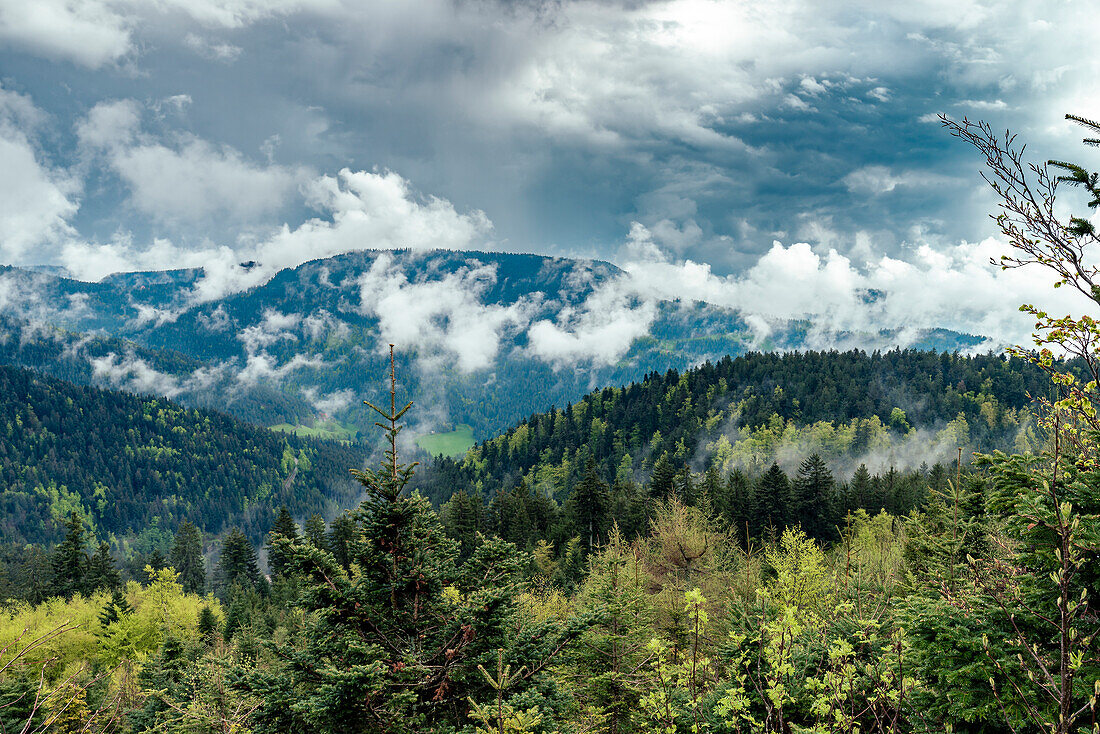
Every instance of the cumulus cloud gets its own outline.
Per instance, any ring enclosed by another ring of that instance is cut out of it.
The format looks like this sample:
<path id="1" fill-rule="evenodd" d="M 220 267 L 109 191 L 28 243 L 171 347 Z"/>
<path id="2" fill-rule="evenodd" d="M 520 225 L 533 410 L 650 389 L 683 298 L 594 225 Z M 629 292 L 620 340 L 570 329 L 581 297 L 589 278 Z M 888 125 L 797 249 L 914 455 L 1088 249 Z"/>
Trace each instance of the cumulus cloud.
<path id="1" fill-rule="evenodd" d="M 0 0 L 0 41 L 21 47 L 50 59 L 61 59 L 96 68 L 118 59 L 128 53 L 131 47 L 131 29 L 134 20 L 117 11 L 115 3 L 92 0 L 76 3 L 65 0 L 37 0 L 30 2 L 19 0 Z"/>
<path id="2" fill-rule="evenodd" d="M 349 389 L 340 390 L 327 394 L 321 393 L 319 387 L 304 388 L 302 392 L 312 407 L 324 416 L 330 416 L 348 408 L 356 399 L 355 392 Z"/>
<path id="3" fill-rule="evenodd" d="M 226 377 L 228 367 L 223 365 L 199 368 L 186 377 L 180 377 L 162 372 L 156 369 L 145 360 L 132 353 L 121 355 L 113 352 L 101 357 L 90 358 L 90 362 L 93 370 L 93 378 L 114 388 L 141 393 L 152 394 L 173 398 L 185 393 L 201 393 Z"/>
<path id="4" fill-rule="evenodd" d="M 154 25 L 173 13 L 179 14 L 204 27 L 235 29 L 268 18 L 304 10 L 324 10 L 337 8 L 337 0 L 280 0 L 260 2 L 253 0 L 167 0 L 151 3 L 140 0 L 33 0 L 0 0 L 0 40 L 48 59 L 68 61 L 94 69 L 119 61 L 134 51 L 136 31 L 143 26 Z"/>
<path id="5" fill-rule="evenodd" d="M 311 218 L 295 228 L 286 225 L 259 241 L 243 240 L 230 245 L 182 246 L 164 237 L 144 246 L 124 234 L 105 244 L 75 240 L 66 243 L 60 257 L 65 266 L 79 277 L 95 280 L 113 272 L 163 268 L 166 262 L 175 267 L 202 267 L 205 273 L 191 293 L 191 303 L 205 303 L 261 284 L 283 269 L 346 252 L 370 249 L 489 249 L 492 224 L 481 210 L 459 213 L 448 200 L 418 194 L 407 180 L 393 171 L 353 171 L 345 169 L 336 176 L 323 176 L 310 180 L 303 188 L 311 205 L 326 216 Z M 97 107 L 79 132 L 83 139 L 98 140 L 134 129 L 131 103 Z"/>
<path id="6" fill-rule="evenodd" d="M 657 313 L 657 304 L 652 300 L 640 300 L 629 282 L 615 278 L 605 286 L 599 287 L 578 307 L 565 307 L 552 319 L 539 320 L 531 325 L 527 333 L 530 354 L 559 368 L 581 362 L 589 362 L 600 365 L 613 365 L 626 353 L 637 338 L 647 335 Z"/>
<path id="7" fill-rule="evenodd" d="M 467 372 L 491 366 L 498 354 L 503 336 L 525 325 L 535 303 L 525 298 L 509 305 L 482 302 L 483 293 L 496 282 L 496 267 L 474 262 L 453 272 L 429 279 L 410 281 L 404 273 L 395 267 L 392 255 L 379 256 L 359 281 L 361 314 L 377 317 L 381 342 L 416 346 L 420 357 L 433 363 L 452 362 L 461 370 Z"/>
<path id="8" fill-rule="evenodd" d="M 892 192 L 899 187 L 922 188 L 937 186 L 960 186 L 963 182 L 940 175 L 917 171 L 906 171 L 896 172 L 885 166 L 873 165 L 859 168 L 846 175 L 841 181 L 852 193 L 876 195 Z"/>
<path id="9" fill-rule="evenodd" d="M 883 329 L 908 329 L 913 337 L 919 329 L 940 327 L 991 338 L 995 344 L 1027 343 L 1032 321 L 1017 310 L 1023 302 L 1042 304 L 1050 313 L 1082 313 L 1089 308 L 1088 300 L 1068 289 L 1052 290 L 1052 277 L 1039 267 L 1003 271 L 989 263 L 1007 251 L 1005 245 L 994 238 L 937 249 L 923 243 L 913 248 L 908 259 L 881 257 L 860 267 L 833 248 L 821 255 L 805 242 L 786 245 L 779 243 L 742 274 L 717 276 L 709 265 L 688 260 L 671 261 L 653 246 L 646 229 L 636 224 L 620 265 L 629 273 L 631 283 L 639 297 L 670 300 L 689 298 L 731 308 L 758 319 L 813 319 L 817 329 L 808 336 L 808 348 L 834 346 L 838 330 L 874 334 Z"/>
<path id="10" fill-rule="evenodd" d="M 175 140 L 164 141 L 140 132 L 140 108 L 132 99 L 97 104 L 77 126 L 78 138 L 87 153 L 101 156 L 129 189 L 131 202 L 137 209 L 156 220 L 191 225 L 212 217 L 224 218 L 237 223 L 253 223 L 278 212 L 307 175 L 306 169 L 252 162 L 231 147 L 214 145 L 194 136 L 178 134 Z M 191 100 L 186 95 L 176 95 L 167 101 L 179 107 Z"/>
<path id="11" fill-rule="evenodd" d="M 4 171 L 0 179 L 0 252 L 7 261 L 19 261 L 28 256 L 41 262 L 30 253 L 37 246 L 58 241 L 72 234 L 73 230 L 69 221 L 78 209 L 79 180 L 64 171 L 53 168 L 44 160 L 32 136 L 44 117 L 27 96 L 0 88 L 0 170 Z"/>

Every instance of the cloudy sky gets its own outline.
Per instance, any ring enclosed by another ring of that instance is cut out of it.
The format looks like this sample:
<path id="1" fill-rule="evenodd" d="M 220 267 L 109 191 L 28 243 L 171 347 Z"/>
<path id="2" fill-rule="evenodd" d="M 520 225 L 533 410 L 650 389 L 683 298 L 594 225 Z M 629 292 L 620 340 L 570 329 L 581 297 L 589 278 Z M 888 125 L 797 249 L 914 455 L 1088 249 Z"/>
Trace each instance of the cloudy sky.
<path id="1" fill-rule="evenodd" d="M 0 263 L 59 265 L 89 280 L 116 270 L 222 264 L 227 282 L 208 282 L 211 295 L 242 285 L 235 263 L 256 259 L 266 266 L 253 275 L 355 248 L 387 247 L 496 249 L 607 258 L 668 289 L 727 289 L 710 297 L 740 306 L 771 279 L 788 279 L 794 300 L 839 289 L 888 285 L 926 295 L 954 276 L 946 296 L 971 299 L 974 312 L 1010 307 L 1021 300 L 983 263 L 993 251 L 992 198 L 981 186 L 976 155 L 941 130 L 935 114 L 978 117 L 1020 133 L 1040 158 L 1081 158 L 1080 131 L 1062 121 L 1065 111 L 1100 116 L 1100 34 L 1091 3 L 1072 0 L 858 0 L 827 2 L 808 0 L 544 0 L 0 0 Z"/>

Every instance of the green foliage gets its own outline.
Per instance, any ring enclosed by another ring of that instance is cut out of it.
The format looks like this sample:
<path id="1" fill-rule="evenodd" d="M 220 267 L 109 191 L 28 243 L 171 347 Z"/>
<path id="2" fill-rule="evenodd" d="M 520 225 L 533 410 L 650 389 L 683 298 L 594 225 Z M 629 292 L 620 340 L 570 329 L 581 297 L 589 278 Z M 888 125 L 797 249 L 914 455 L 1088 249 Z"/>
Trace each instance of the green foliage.
<path id="1" fill-rule="evenodd" d="M 362 449 L 277 435 L 215 412 L 184 408 L 171 401 L 79 386 L 12 367 L 0 367 L 0 414 L 8 417 L 0 423 L 3 450 L 0 460 L 0 484 L 6 489 L 0 497 L 0 540 L 42 543 L 58 539 L 74 511 L 92 533 L 130 539 L 161 521 L 169 532 L 185 519 L 204 525 L 207 532 L 218 533 L 236 521 L 251 538 L 260 539 L 271 521 L 273 508 L 283 502 L 294 511 L 331 509 L 355 496 L 344 467 L 360 463 Z M 291 483 L 281 464 L 285 447 L 315 452 L 309 470 L 300 465 Z"/>

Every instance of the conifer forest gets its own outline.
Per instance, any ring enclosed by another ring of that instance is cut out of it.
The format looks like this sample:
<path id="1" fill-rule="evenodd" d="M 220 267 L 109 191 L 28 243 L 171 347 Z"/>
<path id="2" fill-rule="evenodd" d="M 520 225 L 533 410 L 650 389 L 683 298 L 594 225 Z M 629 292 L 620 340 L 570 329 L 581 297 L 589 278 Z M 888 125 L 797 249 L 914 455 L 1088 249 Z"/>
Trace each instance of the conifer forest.
<path id="1" fill-rule="evenodd" d="M 774 19 L 761 3 L 409 3 L 355 10 L 342 3 L 0 3 L 0 169 L 0 256 L 14 264 L 0 268 L 0 734 L 1100 734 L 1100 174 L 1095 171 L 1100 122 L 1073 113 L 1007 133 L 986 121 L 1076 73 L 1071 65 L 998 80 L 996 101 L 975 102 L 967 42 L 1018 12 L 977 2 L 976 21 L 913 19 L 960 8 L 825 10 L 794 4 Z M 809 16 L 827 42 L 880 30 L 905 52 L 868 70 L 814 75 L 784 66 L 821 61 L 808 49 L 781 46 Z M 591 208 L 608 207 L 631 231 L 613 258 L 565 257 L 604 237 Z M 700 86 L 712 66 L 732 69 L 718 95 L 773 95 L 770 111 L 737 113 Z M 863 119 L 868 105 L 908 105 L 926 87 L 947 113 Z M 395 169 L 457 177 L 438 194 L 417 192 Z M 521 218 L 570 246 L 530 255 Z M 279 125 L 245 146 L 280 88 Z M 755 57 L 732 61 L 726 34 L 740 28 Z M 188 95 L 153 90 L 212 68 Z M 311 64 L 265 66 L 275 44 Z M 455 81 L 479 74 L 505 78 L 493 92 Z M 497 208 L 494 221 L 466 201 L 471 190 Z M 905 241 L 860 263 L 893 232 Z M 932 213 L 909 227 L 898 205 Z M 860 232 L 847 250 L 833 228 Z M 449 108 L 474 94 L 478 113 Z M 886 124 L 919 133 L 880 137 Z M 746 260 L 753 237 L 772 241 Z"/>

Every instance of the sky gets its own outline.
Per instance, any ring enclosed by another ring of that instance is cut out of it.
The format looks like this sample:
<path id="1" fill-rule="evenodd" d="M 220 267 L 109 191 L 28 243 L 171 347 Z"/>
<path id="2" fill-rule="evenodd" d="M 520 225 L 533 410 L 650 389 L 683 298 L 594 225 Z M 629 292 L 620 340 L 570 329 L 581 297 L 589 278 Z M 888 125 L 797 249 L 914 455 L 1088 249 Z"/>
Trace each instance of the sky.
<path id="1" fill-rule="evenodd" d="M 404 247 L 519 251 L 610 260 L 627 269 L 638 292 L 713 301 L 777 316 L 812 315 L 845 324 L 950 326 L 1013 342 L 1027 335 L 1016 305 L 1044 297 L 1052 280 L 1042 273 L 1000 273 L 987 263 L 1003 249 L 989 216 L 996 202 L 979 177 L 978 155 L 942 130 L 936 115 L 980 118 L 1018 133 L 1039 158 L 1082 159 L 1081 131 L 1063 120 L 1064 112 L 1100 117 L 1100 34 L 1091 3 L 1072 0 L 739 1 L 729 0 L 417 0 L 0 0 L 0 263 L 57 266 L 90 281 L 114 271 L 204 266 L 209 274 L 195 298 L 208 300 L 261 281 L 279 269 L 352 249 Z M 1058 294 L 1055 307 L 1079 308 L 1071 295 Z"/>

